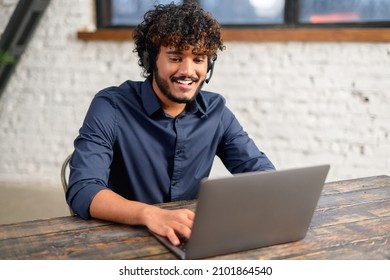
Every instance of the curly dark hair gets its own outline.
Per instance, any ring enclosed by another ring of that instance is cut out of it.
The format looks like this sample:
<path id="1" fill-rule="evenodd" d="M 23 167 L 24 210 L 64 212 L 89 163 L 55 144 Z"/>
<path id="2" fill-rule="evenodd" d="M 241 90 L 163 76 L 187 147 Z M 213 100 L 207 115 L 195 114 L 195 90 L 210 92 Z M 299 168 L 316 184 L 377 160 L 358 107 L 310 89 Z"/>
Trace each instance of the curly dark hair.
<path id="1" fill-rule="evenodd" d="M 167 47 L 172 46 L 180 50 L 187 50 L 190 46 L 194 47 L 193 52 L 206 54 L 210 58 L 216 59 L 218 49 L 222 51 L 225 47 L 222 41 L 220 31 L 220 24 L 212 17 L 210 13 L 206 12 L 195 3 L 188 3 L 177 5 L 173 3 L 165 5 L 156 5 L 154 9 L 147 12 L 144 16 L 144 21 L 138 25 L 134 32 L 135 51 L 139 56 L 138 64 L 144 69 L 143 74 L 147 78 L 153 71 L 158 54 L 161 46 Z"/>

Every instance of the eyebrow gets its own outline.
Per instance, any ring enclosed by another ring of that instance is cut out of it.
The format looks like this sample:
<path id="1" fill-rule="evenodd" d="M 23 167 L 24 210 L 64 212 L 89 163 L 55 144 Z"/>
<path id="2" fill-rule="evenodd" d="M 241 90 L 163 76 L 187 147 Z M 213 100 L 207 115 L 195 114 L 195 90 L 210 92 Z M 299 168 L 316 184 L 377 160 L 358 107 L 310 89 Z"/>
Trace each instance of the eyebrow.
<path id="1" fill-rule="evenodd" d="M 183 51 L 179 50 L 169 50 L 169 49 L 165 52 L 168 54 L 183 55 Z M 199 56 L 207 56 L 207 54 L 205 53 L 200 53 L 192 52 L 194 55 Z"/>
<path id="2" fill-rule="evenodd" d="M 177 50 L 167 50 L 166 53 L 169 54 L 181 54 L 184 52 Z"/>

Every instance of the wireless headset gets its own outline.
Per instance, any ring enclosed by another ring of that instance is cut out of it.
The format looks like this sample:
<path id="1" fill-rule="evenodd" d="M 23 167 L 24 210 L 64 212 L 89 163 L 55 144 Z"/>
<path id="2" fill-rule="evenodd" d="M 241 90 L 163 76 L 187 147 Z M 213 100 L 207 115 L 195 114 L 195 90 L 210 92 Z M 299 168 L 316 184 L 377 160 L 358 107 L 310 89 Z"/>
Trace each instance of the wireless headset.
<path id="1" fill-rule="evenodd" d="M 207 70 L 208 76 L 205 80 L 206 83 L 210 83 L 209 82 L 212 76 L 214 69 L 215 62 L 217 58 L 217 55 L 215 55 L 211 57 L 208 57 L 207 62 Z M 150 65 L 149 57 L 149 54 L 146 50 L 145 52 L 144 50 L 142 60 L 143 65 L 148 72 Z"/>
<path id="2" fill-rule="evenodd" d="M 208 76 L 205 80 L 206 83 L 210 83 L 209 82 L 212 76 L 214 69 L 215 62 L 217 58 L 217 55 L 215 55 L 211 57 L 208 57 L 208 63 L 207 70 Z"/>

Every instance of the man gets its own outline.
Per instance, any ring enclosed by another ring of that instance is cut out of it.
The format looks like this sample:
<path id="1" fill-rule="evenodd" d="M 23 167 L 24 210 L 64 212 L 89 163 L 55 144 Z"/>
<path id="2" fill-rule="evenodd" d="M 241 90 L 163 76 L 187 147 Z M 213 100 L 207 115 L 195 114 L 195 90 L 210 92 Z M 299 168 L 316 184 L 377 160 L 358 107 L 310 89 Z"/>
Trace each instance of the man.
<path id="1" fill-rule="evenodd" d="M 271 170 L 275 167 L 246 134 L 220 95 L 201 90 L 203 83 L 210 78 L 217 52 L 224 49 L 220 34 L 220 26 L 212 17 L 194 4 L 172 5 L 159 5 L 145 15 L 144 21 L 135 30 L 134 38 L 140 66 L 144 68 L 144 75 L 148 78 L 143 82 L 127 81 L 118 87 L 110 87 L 99 92 L 93 100 L 75 143 L 75 149 L 70 164 L 71 169 L 67 199 L 74 212 L 86 219 L 92 217 L 132 225 L 145 225 L 152 231 L 166 237 L 175 245 L 179 245 L 179 237 L 189 238 L 195 213 L 187 209 L 163 210 L 151 204 L 196 198 L 200 180 L 209 175 L 215 155 L 219 156 L 231 174 L 260 170 Z"/>

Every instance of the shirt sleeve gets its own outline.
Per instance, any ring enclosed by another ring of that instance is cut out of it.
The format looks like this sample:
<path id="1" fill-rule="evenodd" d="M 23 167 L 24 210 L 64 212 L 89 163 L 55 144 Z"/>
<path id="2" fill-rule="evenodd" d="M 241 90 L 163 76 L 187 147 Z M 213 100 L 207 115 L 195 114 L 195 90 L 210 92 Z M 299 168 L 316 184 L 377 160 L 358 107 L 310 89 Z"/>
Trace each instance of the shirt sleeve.
<path id="1" fill-rule="evenodd" d="M 243 129 L 242 127 L 232 112 L 227 108 L 226 106 L 222 116 L 221 122 L 224 127 L 224 133 L 218 148 L 217 154 L 220 158 L 228 170 L 233 174 L 256 171 L 262 171 L 275 170 L 274 166 L 265 153 L 259 150 L 259 149 L 254 142 Z"/>
<path id="2" fill-rule="evenodd" d="M 73 211 L 85 219 L 90 219 L 89 207 L 95 195 L 100 191 L 107 188 L 109 173 L 113 155 L 113 148 L 116 132 L 116 109 L 114 103 L 107 93 L 100 92 L 94 98 L 86 115 L 84 122 L 74 143 L 75 149 L 70 162 L 70 173 L 69 184 L 66 198 Z"/>

